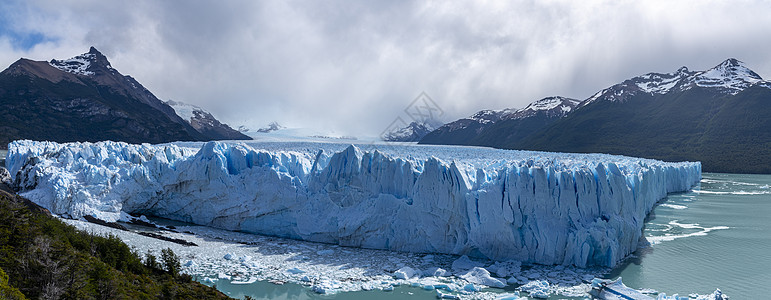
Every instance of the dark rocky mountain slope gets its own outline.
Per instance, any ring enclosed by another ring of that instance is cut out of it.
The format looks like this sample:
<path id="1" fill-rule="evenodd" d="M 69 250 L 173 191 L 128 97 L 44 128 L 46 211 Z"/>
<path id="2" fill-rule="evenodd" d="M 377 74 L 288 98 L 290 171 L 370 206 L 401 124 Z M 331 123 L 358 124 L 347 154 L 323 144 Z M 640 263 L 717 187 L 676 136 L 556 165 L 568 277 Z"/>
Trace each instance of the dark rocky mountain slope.
<path id="1" fill-rule="evenodd" d="M 67 60 L 35 61 L 22 58 L 0 73 L 0 147 L 6 147 L 9 142 L 18 139 L 46 140 L 60 142 L 112 140 L 133 143 L 158 143 L 176 141 L 200 141 L 226 138 L 220 135 L 199 131 L 176 114 L 173 108 L 161 101 L 132 77 L 123 75 L 111 66 L 107 58 L 92 46 L 89 52 Z"/>

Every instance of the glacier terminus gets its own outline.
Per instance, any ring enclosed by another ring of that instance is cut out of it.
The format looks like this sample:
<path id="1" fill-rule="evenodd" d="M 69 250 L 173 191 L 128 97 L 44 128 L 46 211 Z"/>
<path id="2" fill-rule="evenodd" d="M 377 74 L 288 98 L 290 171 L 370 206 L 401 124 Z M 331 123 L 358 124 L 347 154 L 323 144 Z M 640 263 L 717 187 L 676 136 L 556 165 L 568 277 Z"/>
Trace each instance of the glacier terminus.
<path id="1" fill-rule="evenodd" d="M 128 213 L 144 214 L 230 230 L 347 246 L 401 251 L 465 255 L 495 260 L 516 260 L 527 263 L 612 267 L 636 249 L 641 238 L 644 219 L 658 201 L 669 193 L 687 191 L 701 179 L 701 164 L 697 162 L 672 163 L 646 159 L 599 154 L 571 154 L 505 150 L 470 147 L 399 145 L 353 145 L 311 142 L 263 142 L 241 143 L 219 142 L 133 145 L 120 142 L 70 143 L 15 141 L 10 144 L 6 162 L 14 183 L 22 195 L 61 216 L 77 219 L 89 215 L 107 221 L 126 219 Z"/>

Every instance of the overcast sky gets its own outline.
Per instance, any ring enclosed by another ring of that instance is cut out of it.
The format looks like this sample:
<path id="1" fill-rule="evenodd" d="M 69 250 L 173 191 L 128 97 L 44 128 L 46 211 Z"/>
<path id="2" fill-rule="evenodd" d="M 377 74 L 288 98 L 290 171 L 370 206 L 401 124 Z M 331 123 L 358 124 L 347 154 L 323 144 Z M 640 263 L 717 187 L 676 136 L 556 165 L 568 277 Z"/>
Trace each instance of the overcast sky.
<path id="1" fill-rule="evenodd" d="M 3 0 L 0 4 L 0 64 L 3 69 L 21 57 L 37 60 L 64 59 L 86 52 L 92 45 L 104 53 L 119 72 L 133 76 L 162 100 L 172 99 L 201 106 L 232 126 L 244 125 L 254 128 L 276 121 L 289 127 L 308 127 L 340 134 L 377 135 L 397 117 L 410 120 L 403 110 L 423 91 L 444 110 L 443 121 L 451 121 L 483 109 L 519 108 L 543 97 L 555 95 L 584 99 L 597 91 L 628 78 L 650 72 L 672 72 L 684 65 L 695 71 L 708 69 L 731 57 L 741 60 L 763 77 L 771 77 L 771 1 L 460 1 L 201 1 Z"/>

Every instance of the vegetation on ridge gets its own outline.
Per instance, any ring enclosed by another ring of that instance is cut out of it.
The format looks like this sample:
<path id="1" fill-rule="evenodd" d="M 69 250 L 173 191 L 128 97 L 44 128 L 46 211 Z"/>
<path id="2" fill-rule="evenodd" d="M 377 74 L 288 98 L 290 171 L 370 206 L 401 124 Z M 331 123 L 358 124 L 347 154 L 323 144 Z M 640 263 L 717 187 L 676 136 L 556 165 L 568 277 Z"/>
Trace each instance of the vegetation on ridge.
<path id="1" fill-rule="evenodd" d="M 152 253 L 146 254 L 144 263 L 137 253 L 115 236 L 102 237 L 79 230 L 45 214 L 32 212 L 21 197 L 0 191 L 0 299 L 116 299 L 228 299 L 225 295 L 215 289 L 193 281 L 191 276 L 179 273 L 179 258 L 169 249 L 163 250 L 159 261 Z"/>

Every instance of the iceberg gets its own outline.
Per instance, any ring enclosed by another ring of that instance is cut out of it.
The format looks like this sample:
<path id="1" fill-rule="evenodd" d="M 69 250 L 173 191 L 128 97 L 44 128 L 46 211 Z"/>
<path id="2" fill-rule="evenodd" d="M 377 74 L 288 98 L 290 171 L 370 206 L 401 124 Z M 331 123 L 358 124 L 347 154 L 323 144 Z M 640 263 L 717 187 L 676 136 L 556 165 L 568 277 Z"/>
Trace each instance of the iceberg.
<path id="1" fill-rule="evenodd" d="M 374 145 L 345 145 L 330 143 L 268 143 L 234 144 L 223 142 L 135 145 L 118 142 L 66 143 L 17 141 L 10 143 L 6 161 L 15 187 L 26 197 L 56 214 L 75 219 L 88 215 L 107 221 L 119 221 L 121 213 L 144 214 L 224 229 L 346 246 L 414 252 L 453 254 L 502 261 L 513 260 L 528 263 L 610 267 L 635 250 L 642 235 L 643 221 L 655 204 L 669 193 L 687 191 L 701 179 L 701 165 L 697 162 L 668 163 L 654 160 L 598 154 L 563 154 L 468 147 L 403 145 L 361 150 Z"/>

